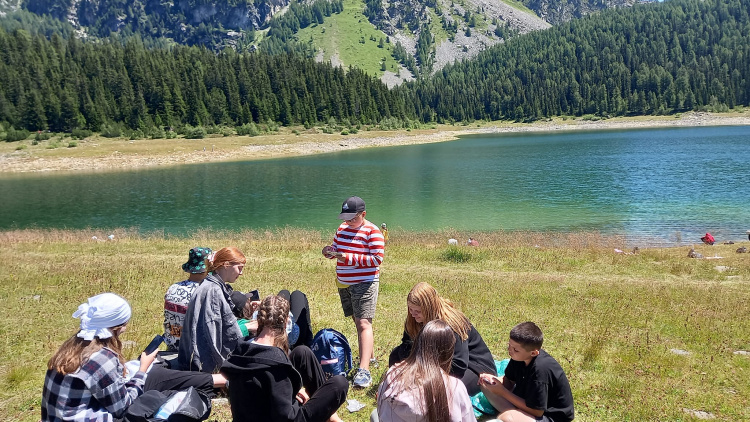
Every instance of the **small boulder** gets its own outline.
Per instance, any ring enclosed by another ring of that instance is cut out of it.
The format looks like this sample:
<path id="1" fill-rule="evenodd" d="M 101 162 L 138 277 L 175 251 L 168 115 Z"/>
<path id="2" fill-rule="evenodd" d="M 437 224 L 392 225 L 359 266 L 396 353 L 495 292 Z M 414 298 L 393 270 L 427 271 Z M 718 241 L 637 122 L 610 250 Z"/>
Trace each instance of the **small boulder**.
<path id="1" fill-rule="evenodd" d="M 694 258 L 698 259 L 703 258 L 703 255 L 691 248 L 687 256 L 690 258 Z"/>

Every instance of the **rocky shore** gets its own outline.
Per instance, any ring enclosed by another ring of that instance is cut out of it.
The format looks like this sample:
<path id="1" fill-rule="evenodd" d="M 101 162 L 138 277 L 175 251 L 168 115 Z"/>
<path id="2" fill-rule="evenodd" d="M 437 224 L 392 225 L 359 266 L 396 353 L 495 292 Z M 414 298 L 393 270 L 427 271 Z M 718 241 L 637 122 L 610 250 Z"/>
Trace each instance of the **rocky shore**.
<path id="1" fill-rule="evenodd" d="M 247 160 L 326 153 L 352 149 L 440 142 L 454 140 L 460 135 L 490 133 L 618 129 L 661 127 L 717 126 L 722 125 L 750 125 L 750 112 L 719 115 L 707 113 L 696 113 L 690 112 L 679 116 L 622 118 L 595 121 L 581 120 L 555 120 L 528 124 L 500 123 L 481 126 L 441 129 L 389 132 L 361 132 L 356 135 L 329 135 L 323 134 L 275 135 L 253 138 L 233 138 L 235 142 L 229 142 L 224 138 L 210 138 L 198 141 L 174 140 L 144 140 L 133 146 L 134 141 L 104 139 L 82 142 L 78 147 L 66 149 L 65 154 L 56 154 L 43 149 L 36 151 L 26 149 L 0 153 L 0 172 L 11 173 L 57 171 L 82 171 L 127 169 L 207 162 Z M 102 144 L 120 142 L 123 146 L 122 151 L 109 148 L 96 148 Z M 185 146 L 180 149 L 162 147 L 168 143 Z"/>

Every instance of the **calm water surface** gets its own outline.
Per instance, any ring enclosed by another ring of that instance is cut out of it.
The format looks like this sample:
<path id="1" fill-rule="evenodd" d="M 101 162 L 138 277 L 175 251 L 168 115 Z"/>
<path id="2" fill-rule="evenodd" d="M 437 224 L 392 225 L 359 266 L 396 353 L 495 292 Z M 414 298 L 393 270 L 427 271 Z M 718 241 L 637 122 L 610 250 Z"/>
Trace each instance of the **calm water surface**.
<path id="1" fill-rule="evenodd" d="M 354 193 L 367 200 L 369 220 L 378 223 L 385 221 L 393 228 L 435 230 L 450 227 L 463 230 L 594 230 L 625 235 L 632 240 L 671 243 L 693 243 L 704 231 L 711 231 L 719 239 L 742 240 L 750 224 L 747 199 L 749 195 L 750 127 L 742 126 L 531 134 L 475 135 L 453 142 L 351 151 L 306 157 L 231 163 L 215 163 L 113 173 L 0 175 L 0 229 L 36 227 L 45 228 L 94 228 L 137 227 L 144 231 L 159 230 L 180 234 L 203 228 L 225 229 L 294 226 L 333 230 L 341 202 Z"/>

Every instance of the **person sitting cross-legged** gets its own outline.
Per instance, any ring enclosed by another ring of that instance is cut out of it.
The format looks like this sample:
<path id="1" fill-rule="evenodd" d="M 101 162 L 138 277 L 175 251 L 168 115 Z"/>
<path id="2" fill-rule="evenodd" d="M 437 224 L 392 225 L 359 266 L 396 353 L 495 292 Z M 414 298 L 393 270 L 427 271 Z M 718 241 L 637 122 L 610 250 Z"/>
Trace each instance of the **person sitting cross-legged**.
<path id="1" fill-rule="evenodd" d="M 481 374 L 479 382 L 482 391 L 490 402 L 500 413 L 498 420 L 505 422 L 533 421 L 556 422 L 571 422 L 574 418 L 574 404 L 571 390 L 567 377 L 557 361 L 541 348 L 543 341 L 542 331 L 532 322 L 525 322 L 515 326 L 511 331 L 508 346 L 508 351 L 511 359 L 502 378 L 492 374 Z"/>
<path id="2" fill-rule="evenodd" d="M 309 347 L 300 344 L 289 352 L 288 335 L 292 329 L 293 324 L 288 301 L 282 297 L 271 295 L 262 300 L 258 312 L 258 335 L 250 342 L 243 342 L 228 357 L 221 367 L 221 372 L 229 382 L 229 400 L 234 422 L 309 422 L 342 421 L 335 413 L 347 398 L 348 382 L 344 376 L 338 375 L 326 380 L 322 367 Z"/>

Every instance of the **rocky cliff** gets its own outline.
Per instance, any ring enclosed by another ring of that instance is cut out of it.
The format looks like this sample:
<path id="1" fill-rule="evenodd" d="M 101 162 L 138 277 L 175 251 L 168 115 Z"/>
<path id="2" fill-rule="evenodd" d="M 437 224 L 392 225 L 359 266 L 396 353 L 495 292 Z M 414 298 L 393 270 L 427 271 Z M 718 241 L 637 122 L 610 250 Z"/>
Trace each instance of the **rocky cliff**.
<path id="1" fill-rule="evenodd" d="M 20 0 L 0 0 L 0 17 L 4 16 L 8 13 L 10 13 L 16 10 L 20 7 Z"/>
<path id="2" fill-rule="evenodd" d="M 643 1 L 635 0 L 523 0 L 523 4 L 536 13 L 544 20 L 554 25 L 587 15 L 605 9 L 619 7 L 628 7 Z"/>
<path id="3" fill-rule="evenodd" d="M 274 14 L 289 4 L 290 0 L 229 0 L 214 2 L 203 0 L 26 0 L 24 7 L 30 11 L 39 14 L 48 14 L 60 20 L 66 20 L 76 27 L 88 33 L 103 36 L 126 29 L 159 37 L 166 37 L 189 44 L 201 43 L 201 40 L 236 36 L 237 31 L 258 29 L 265 25 Z"/>

